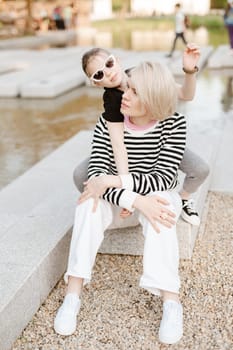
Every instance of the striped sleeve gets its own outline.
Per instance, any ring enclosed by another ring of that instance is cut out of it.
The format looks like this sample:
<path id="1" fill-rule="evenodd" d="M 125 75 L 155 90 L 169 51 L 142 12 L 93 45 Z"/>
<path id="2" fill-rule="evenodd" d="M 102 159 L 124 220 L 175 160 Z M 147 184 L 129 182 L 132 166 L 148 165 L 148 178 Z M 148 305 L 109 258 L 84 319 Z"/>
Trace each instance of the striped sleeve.
<path id="1" fill-rule="evenodd" d="M 90 178 L 98 176 L 105 174 L 109 174 L 110 162 L 110 158 L 109 149 L 111 146 L 107 128 L 106 124 L 102 118 L 100 118 L 98 123 L 96 125 L 93 136 L 92 144 L 92 148 L 91 155 L 88 168 L 88 178 Z"/>

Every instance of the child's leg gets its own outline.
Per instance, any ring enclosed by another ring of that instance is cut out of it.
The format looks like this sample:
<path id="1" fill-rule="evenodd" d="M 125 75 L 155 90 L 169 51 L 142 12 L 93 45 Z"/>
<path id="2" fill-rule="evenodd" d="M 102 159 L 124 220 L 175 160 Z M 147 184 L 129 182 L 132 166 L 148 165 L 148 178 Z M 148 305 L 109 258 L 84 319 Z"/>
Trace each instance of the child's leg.
<path id="1" fill-rule="evenodd" d="M 84 192 L 83 191 L 84 186 L 83 185 L 84 181 L 88 180 L 87 179 L 87 173 L 89 161 L 89 158 L 86 158 L 76 167 L 73 173 L 73 179 L 76 186 L 80 193 Z"/>
<path id="2" fill-rule="evenodd" d="M 107 124 L 111 141 L 115 161 L 118 174 L 127 174 L 128 172 L 128 159 L 127 152 L 126 148 L 124 144 L 124 124 L 119 122 L 118 123 L 108 122 L 107 123 Z"/>
<path id="3" fill-rule="evenodd" d="M 183 192 L 184 194 L 184 198 L 181 196 L 184 199 L 188 199 L 190 194 L 196 192 L 199 187 L 204 181 L 207 177 L 209 173 L 209 167 L 207 163 L 200 157 L 189 149 L 187 148 L 186 148 L 184 153 L 183 158 L 180 164 L 180 170 L 186 174 L 183 185 L 183 188 L 180 194 Z"/>
<path id="4" fill-rule="evenodd" d="M 180 170 L 185 173 L 185 177 L 182 189 L 180 193 L 183 203 L 183 208 L 182 215 L 183 219 L 194 225 L 199 225 L 200 221 L 198 214 L 194 208 L 193 204 L 193 200 L 191 200 L 191 194 L 196 192 L 199 187 L 204 181 L 207 177 L 209 173 L 209 167 L 207 163 L 203 159 L 193 152 L 186 147 L 183 158 L 180 164 Z"/>

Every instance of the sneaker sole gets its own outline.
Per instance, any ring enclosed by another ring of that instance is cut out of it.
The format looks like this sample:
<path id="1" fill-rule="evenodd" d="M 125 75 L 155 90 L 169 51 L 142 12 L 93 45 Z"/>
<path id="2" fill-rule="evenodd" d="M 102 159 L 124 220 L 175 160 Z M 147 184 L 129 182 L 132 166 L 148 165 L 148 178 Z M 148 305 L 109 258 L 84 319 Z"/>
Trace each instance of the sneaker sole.
<path id="1" fill-rule="evenodd" d="M 167 337 L 167 338 L 165 337 L 161 337 L 159 334 L 159 339 L 161 343 L 167 344 L 171 345 L 176 343 L 180 341 L 183 335 L 183 333 L 181 334 L 175 338 L 171 338 Z"/>
<path id="2" fill-rule="evenodd" d="M 54 329 L 57 334 L 64 336 L 69 336 L 73 334 L 76 330 L 76 326 L 72 331 L 67 332 L 63 332 L 58 329 L 58 328 L 54 326 Z"/>

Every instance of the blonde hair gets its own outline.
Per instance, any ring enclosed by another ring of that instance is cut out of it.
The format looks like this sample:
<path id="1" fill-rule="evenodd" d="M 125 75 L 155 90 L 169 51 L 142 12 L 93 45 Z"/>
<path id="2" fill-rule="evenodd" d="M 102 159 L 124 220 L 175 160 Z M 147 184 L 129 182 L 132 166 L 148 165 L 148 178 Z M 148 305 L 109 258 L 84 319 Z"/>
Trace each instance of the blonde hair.
<path id="1" fill-rule="evenodd" d="M 169 69 L 165 66 L 158 62 L 142 62 L 141 64 L 134 68 L 130 70 L 129 74 L 132 83 L 141 101 L 145 106 L 147 110 L 151 115 L 153 119 L 159 120 L 163 120 L 175 113 L 177 105 L 177 86 L 173 76 Z"/>

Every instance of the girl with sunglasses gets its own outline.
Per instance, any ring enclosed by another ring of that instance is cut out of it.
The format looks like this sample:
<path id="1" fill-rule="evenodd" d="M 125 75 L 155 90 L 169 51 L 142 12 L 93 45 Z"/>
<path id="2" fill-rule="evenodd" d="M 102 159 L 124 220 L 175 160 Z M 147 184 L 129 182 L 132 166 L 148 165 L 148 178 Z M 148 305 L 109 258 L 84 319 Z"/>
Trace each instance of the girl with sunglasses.
<path id="1" fill-rule="evenodd" d="M 175 189 L 177 182 L 177 172 L 184 152 L 186 139 L 186 122 L 184 116 L 175 112 L 177 103 L 177 91 L 176 84 L 172 75 L 168 68 L 158 63 L 144 62 L 129 72 L 121 104 L 121 112 L 125 115 L 124 126 L 124 142 L 127 148 L 129 163 L 129 174 L 118 175 L 111 145 L 111 139 L 107 124 L 103 116 L 99 118 L 94 131 L 90 161 L 88 171 L 88 178 L 97 185 L 93 187 L 86 185 L 76 209 L 67 270 L 65 274 L 65 280 L 68 284 L 65 298 L 62 305 L 59 309 L 54 322 L 54 328 L 57 333 L 63 335 L 71 335 L 76 331 L 77 317 L 81 304 L 81 293 L 84 284 L 90 282 L 96 255 L 104 237 L 104 231 L 112 225 L 116 227 L 141 225 L 145 240 L 143 258 L 143 271 L 140 281 L 140 286 L 155 296 L 161 296 L 163 300 L 163 315 L 159 330 L 159 339 L 162 343 L 173 344 L 181 339 L 183 332 L 183 312 L 179 297 L 180 280 L 178 268 L 179 264 L 179 255 L 176 231 L 176 222 L 181 210 L 181 199 Z M 105 191 L 101 197 L 94 213 L 93 211 L 93 200 L 98 192 L 99 186 L 104 187 Z M 119 208 L 126 208 L 133 213 L 125 220 L 119 218 Z"/>
<path id="2" fill-rule="evenodd" d="M 122 96 L 126 85 L 127 73 L 122 68 L 118 59 L 113 56 L 110 52 L 102 48 L 93 48 L 85 53 L 82 58 L 82 66 L 83 70 L 92 83 L 97 87 L 104 87 L 104 92 L 103 97 L 104 111 L 102 115 L 107 124 L 113 150 L 114 157 L 118 174 L 128 174 L 128 162 L 126 149 L 124 143 L 124 117 L 120 110 Z M 193 201 L 190 197 L 192 193 L 196 192 L 198 188 L 204 181 L 209 173 L 209 168 L 205 161 L 193 152 L 187 148 L 180 166 L 180 170 L 186 174 L 181 192 L 180 193 L 182 200 L 183 209 L 181 214 L 183 219 L 193 225 L 199 225 L 200 220 Z M 195 94 L 197 65 L 200 55 L 200 51 L 196 44 L 188 44 L 183 55 L 183 69 L 185 73 L 183 86 L 176 84 L 178 96 L 179 100 L 192 100 Z M 74 182 L 81 193 L 83 190 L 83 184 L 86 184 L 87 174 L 89 159 L 85 159 L 74 171 Z M 128 211 L 123 209 L 120 216 L 124 217 L 130 214 Z M 96 197 L 95 208 L 98 201 Z M 105 189 L 100 189 L 100 194 Z"/>

